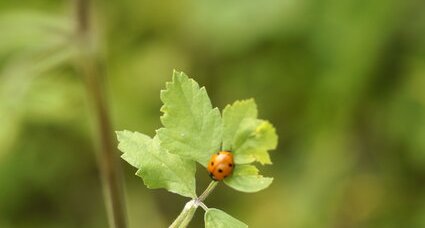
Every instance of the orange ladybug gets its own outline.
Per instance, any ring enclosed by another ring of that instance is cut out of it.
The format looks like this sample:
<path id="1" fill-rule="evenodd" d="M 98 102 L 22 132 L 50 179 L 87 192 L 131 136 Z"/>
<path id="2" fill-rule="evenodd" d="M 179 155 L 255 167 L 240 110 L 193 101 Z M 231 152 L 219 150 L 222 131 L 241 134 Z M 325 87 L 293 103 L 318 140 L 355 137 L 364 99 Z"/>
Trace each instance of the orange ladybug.
<path id="1" fill-rule="evenodd" d="M 231 175 L 234 167 L 233 154 L 229 151 L 221 151 L 217 153 L 212 155 L 207 167 L 210 176 L 213 180 L 220 181 L 227 177 L 227 176 Z"/>

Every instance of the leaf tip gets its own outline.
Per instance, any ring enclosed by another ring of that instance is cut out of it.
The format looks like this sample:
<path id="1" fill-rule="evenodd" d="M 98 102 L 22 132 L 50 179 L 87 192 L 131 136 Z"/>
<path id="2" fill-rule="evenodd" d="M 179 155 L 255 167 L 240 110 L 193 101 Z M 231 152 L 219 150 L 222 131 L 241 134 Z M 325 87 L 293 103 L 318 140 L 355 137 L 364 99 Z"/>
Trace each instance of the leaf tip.
<path id="1" fill-rule="evenodd" d="M 172 81 L 173 83 L 177 81 L 181 81 L 189 79 L 188 78 L 188 76 L 182 71 L 180 71 L 174 70 L 173 73 Z"/>
<path id="2" fill-rule="evenodd" d="M 130 131 L 126 130 L 123 130 L 119 131 L 115 131 L 115 133 L 117 137 L 118 141 L 121 141 L 123 138 L 125 134 L 130 133 L 131 133 Z"/>

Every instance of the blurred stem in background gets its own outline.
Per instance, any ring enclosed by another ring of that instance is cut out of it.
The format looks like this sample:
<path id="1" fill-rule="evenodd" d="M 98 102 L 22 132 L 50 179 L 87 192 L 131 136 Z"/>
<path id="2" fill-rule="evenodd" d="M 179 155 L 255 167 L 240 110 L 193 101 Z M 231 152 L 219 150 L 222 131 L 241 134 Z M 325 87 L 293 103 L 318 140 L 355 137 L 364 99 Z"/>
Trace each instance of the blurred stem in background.
<path id="1" fill-rule="evenodd" d="M 91 108 L 93 125 L 97 128 L 95 131 L 98 151 L 97 155 L 104 195 L 110 227 L 122 228 L 126 228 L 126 214 L 121 173 L 121 169 L 112 135 L 112 128 L 107 106 L 107 102 L 103 85 L 104 73 L 105 71 L 100 63 L 97 49 L 93 37 L 93 33 L 90 26 L 90 8 L 91 4 L 89 0 L 75 0 L 77 27 L 76 33 L 80 56 L 79 54 L 77 63 L 84 80 L 86 88 L 86 92 Z"/>

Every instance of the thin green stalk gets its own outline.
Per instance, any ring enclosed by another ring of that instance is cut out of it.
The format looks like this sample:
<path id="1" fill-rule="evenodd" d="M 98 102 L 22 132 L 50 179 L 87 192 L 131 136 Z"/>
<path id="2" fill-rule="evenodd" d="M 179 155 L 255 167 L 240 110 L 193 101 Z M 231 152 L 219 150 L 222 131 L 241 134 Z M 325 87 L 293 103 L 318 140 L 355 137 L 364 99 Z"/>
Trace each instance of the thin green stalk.
<path id="1" fill-rule="evenodd" d="M 203 202 L 215 188 L 219 182 L 217 181 L 212 181 L 200 196 L 199 198 L 193 199 L 187 203 L 186 204 L 182 211 L 179 215 L 169 227 L 170 228 L 183 228 L 187 227 L 190 222 L 191 221 L 196 210 L 199 206 L 202 206 L 205 210 L 206 208 Z"/>
<path id="2" fill-rule="evenodd" d="M 195 200 L 192 200 L 187 203 L 186 204 L 182 211 L 179 215 L 169 227 L 170 228 L 182 228 L 187 227 L 187 226 L 193 217 L 194 213 L 196 212 L 197 206 L 195 203 Z"/>
<path id="3" fill-rule="evenodd" d="M 97 53 L 93 47 L 92 36 L 90 28 L 90 0 L 74 0 L 76 8 L 77 31 L 76 34 L 78 47 L 80 51 L 78 58 L 78 65 L 85 82 L 86 92 L 91 109 L 93 123 L 95 126 L 95 133 L 97 141 L 96 147 L 98 151 L 97 156 L 103 189 L 104 199 L 106 205 L 109 222 L 110 227 L 117 228 L 127 228 L 123 188 L 121 176 L 121 169 L 118 154 L 112 133 L 113 132 L 109 115 L 105 93 L 103 86 L 104 70 L 101 66 Z"/>
<path id="4" fill-rule="evenodd" d="M 219 182 L 217 181 L 212 181 L 205 190 L 200 196 L 199 198 L 198 196 L 198 201 L 201 202 L 203 202 L 208 196 L 215 188 Z"/>

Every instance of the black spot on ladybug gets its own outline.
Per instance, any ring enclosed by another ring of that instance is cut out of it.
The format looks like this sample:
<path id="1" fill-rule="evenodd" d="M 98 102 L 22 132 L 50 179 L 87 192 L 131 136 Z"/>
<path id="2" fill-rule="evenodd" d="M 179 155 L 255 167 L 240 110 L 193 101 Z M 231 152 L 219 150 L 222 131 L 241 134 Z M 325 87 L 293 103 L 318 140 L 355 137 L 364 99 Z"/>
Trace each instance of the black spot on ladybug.
<path id="1" fill-rule="evenodd" d="M 212 167 L 214 164 L 214 162 L 211 162 Z"/>
<path id="2" fill-rule="evenodd" d="M 221 173 L 224 171 L 222 169 L 218 169 L 218 172 Z"/>
<path id="3" fill-rule="evenodd" d="M 218 155 L 220 155 L 220 152 L 215 153 Z"/>
<path id="4" fill-rule="evenodd" d="M 231 163 L 229 163 L 229 167 L 232 167 L 234 165 Z"/>

